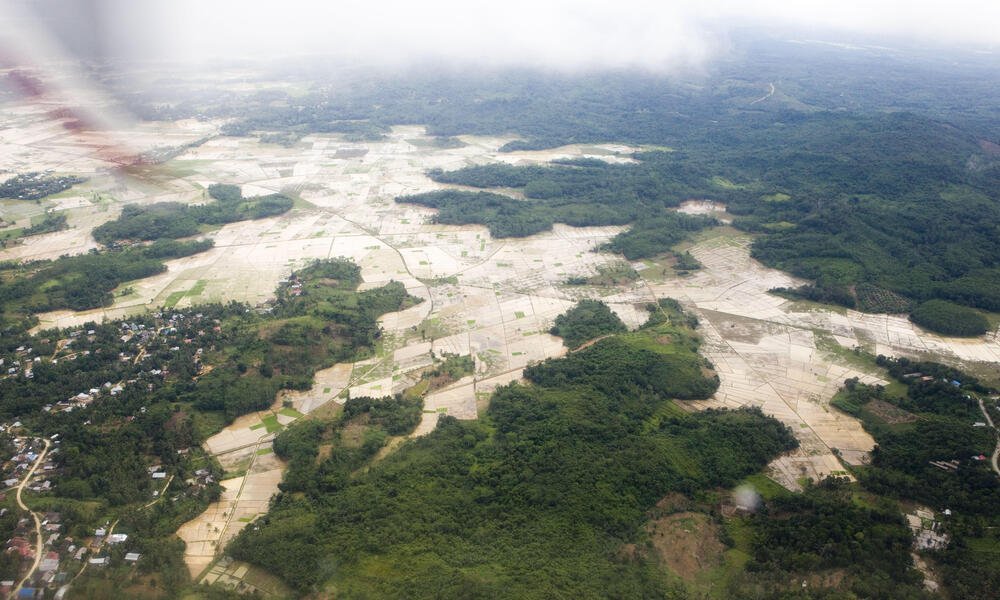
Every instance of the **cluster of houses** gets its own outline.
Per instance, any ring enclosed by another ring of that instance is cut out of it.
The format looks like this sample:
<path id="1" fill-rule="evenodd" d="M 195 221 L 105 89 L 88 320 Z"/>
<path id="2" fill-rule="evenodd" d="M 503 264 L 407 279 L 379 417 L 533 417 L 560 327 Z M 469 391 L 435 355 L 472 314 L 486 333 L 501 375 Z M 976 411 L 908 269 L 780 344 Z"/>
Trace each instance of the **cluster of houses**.
<path id="1" fill-rule="evenodd" d="M 89 540 L 80 541 L 65 535 L 61 513 L 47 512 L 40 516 L 42 542 L 40 562 L 30 581 L 25 583 L 18 596 L 28 598 L 43 597 L 46 590 L 61 588 L 87 562 L 90 567 L 102 567 L 110 561 L 106 549 L 128 540 L 128 534 L 108 533 L 105 527 L 97 529 Z M 0 502 L 22 482 L 43 451 L 44 441 L 38 438 L 20 436 L 11 438 L 13 454 L 3 465 L 5 492 L 0 492 Z M 4 552 L 15 555 L 21 559 L 22 573 L 35 561 L 37 538 L 34 521 L 29 515 L 19 519 L 4 547 Z M 27 482 L 25 489 L 38 492 L 48 491 L 53 485 L 52 478 L 58 471 L 57 465 L 50 457 L 59 451 L 59 434 L 53 434 L 52 443 L 44 461 L 36 468 L 31 480 Z M 8 597 L 16 585 L 15 581 L 0 581 L 0 596 Z M 149 470 L 153 479 L 166 479 L 166 473 L 158 466 Z M 125 553 L 124 560 L 128 563 L 135 563 L 142 557 L 137 553 Z M 21 423 L 0 425 L 0 433 L 16 430 Z M 4 508 L 0 510 L 0 517 L 4 516 L 8 509 Z"/>
<path id="2" fill-rule="evenodd" d="M 917 508 L 913 513 L 905 515 L 909 527 L 913 535 L 914 541 L 914 549 L 919 550 L 934 550 L 947 548 L 949 541 L 948 535 L 943 532 L 942 523 L 935 518 L 935 512 L 925 508 Z M 951 511 L 947 508 L 944 512 L 945 516 L 951 516 Z"/>
<path id="3" fill-rule="evenodd" d="M 42 518 L 42 553 L 38 568 L 22 589 L 21 595 L 29 598 L 42 597 L 46 589 L 50 590 L 60 588 L 66 584 L 86 565 L 92 568 L 99 568 L 110 564 L 110 548 L 128 541 L 129 535 L 122 533 L 108 533 L 107 526 L 96 529 L 93 536 L 88 540 L 77 541 L 73 537 L 63 536 L 63 526 L 60 513 L 48 511 Z M 6 545 L 5 552 L 17 554 L 25 566 L 32 564 L 35 557 L 34 538 L 35 534 L 32 518 L 26 517 L 19 520 L 11 538 Z M 0 581 L 0 595 L 8 596 L 13 589 L 15 581 Z M 141 559 L 140 553 L 128 552 L 124 554 L 124 562 L 133 564 Z"/>
<path id="4" fill-rule="evenodd" d="M 124 322 L 119 325 L 120 341 L 128 346 L 125 351 L 119 352 L 117 358 L 122 362 L 140 363 L 153 357 L 146 352 L 149 344 L 159 338 L 177 344 L 169 347 L 169 352 L 180 352 L 180 344 L 193 344 L 197 338 L 205 335 L 205 330 L 191 331 L 189 337 L 181 337 L 178 328 L 187 317 L 183 314 L 164 315 L 156 312 L 156 327 L 148 327 L 144 323 Z M 136 377 L 118 382 L 106 382 L 101 386 L 84 389 L 69 397 L 54 403 L 44 405 L 41 410 L 45 412 L 67 412 L 86 407 L 102 397 L 115 396 L 122 393 L 128 385 L 136 384 L 142 378 L 146 383 L 147 388 L 152 389 L 154 379 L 166 378 L 170 371 L 163 366 L 140 365 L 135 372 Z M 34 376 L 30 365 L 42 361 L 42 357 L 33 355 L 35 349 L 22 346 L 16 350 L 14 357 L 0 358 L 0 373 L 0 377 L 22 376 L 31 380 Z M 96 339 L 96 331 L 79 329 L 69 333 L 68 337 L 55 342 L 57 350 L 51 362 L 56 364 L 61 360 L 75 360 L 80 356 L 91 355 L 91 350 L 74 351 L 73 346 L 81 340 L 93 343 Z M 193 358 L 196 371 L 201 371 L 203 348 L 197 348 Z M 192 316 L 191 321 L 197 323 L 204 316 L 200 313 Z M 214 332 L 221 332 L 218 322 L 212 323 Z M 47 343 L 51 340 L 40 340 Z"/>
<path id="5" fill-rule="evenodd" d="M 63 557 L 69 559 L 79 548 L 74 538 L 64 535 L 62 519 L 59 512 L 48 512 L 43 515 L 41 522 L 42 537 L 41 560 L 30 581 L 26 582 L 22 597 L 29 597 L 45 588 L 59 587 L 69 581 L 70 573 L 63 567 L 67 564 Z M 33 563 L 35 556 L 35 540 L 34 521 L 29 517 L 24 517 L 19 520 L 11 538 L 7 541 L 5 552 L 15 554 L 20 557 L 24 566 Z M 8 593 L 13 585 L 13 581 L 0 582 L 0 593 Z"/>
<path id="6" fill-rule="evenodd" d="M 16 436 L 11 438 L 13 452 L 9 459 L 4 462 L 2 468 L 3 483 L 4 488 L 12 488 L 18 486 L 36 461 L 44 448 L 44 442 L 37 438 L 21 436 Z M 45 491 L 52 487 L 51 477 L 55 475 L 57 467 L 51 456 L 58 452 L 58 433 L 53 437 L 55 445 L 46 456 L 45 462 L 39 466 L 26 488 L 33 491 Z M 21 426 L 20 421 L 12 424 L 0 424 L 0 433 L 7 433 L 17 429 Z"/>
<path id="7" fill-rule="evenodd" d="M 288 291 L 290 296 L 296 297 L 300 296 L 303 292 L 303 284 L 294 273 L 288 280 L 280 282 L 280 284 L 288 283 Z"/>
<path id="8" fill-rule="evenodd" d="M 140 322 L 122 322 L 118 324 L 120 341 L 128 347 L 118 354 L 118 359 L 124 362 L 148 359 L 146 348 L 153 340 L 161 339 L 174 344 L 169 350 L 179 352 L 181 344 L 193 344 L 209 331 L 222 332 L 218 318 L 208 322 L 202 313 L 191 315 L 183 313 L 167 314 L 161 311 L 153 314 L 154 323 L 150 325 Z M 61 360 L 75 360 L 80 356 L 89 356 L 93 351 L 86 346 L 97 341 L 97 331 L 93 329 L 76 329 L 67 333 L 67 338 L 55 340 L 55 351 L 49 358 L 47 349 L 44 356 L 39 355 L 35 348 L 22 345 L 11 353 L 0 357 L 0 379 L 14 377 L 34 378 L 33 365 L 48 359 L 55 365 Z M 151 375 L 167 375 L 163 368 L 143 369 Z M 39 343 L 49 347 L 53 339 L 39 339 Z M 90 391 L 83 390 L 80 395 L 92 395 Z M 301 294 L 301 284 L 297 284 L 297 291 Z"/>
<path id="9" fill-rule="evenodd" d="M 936 379 L 932 376 L 926 375 L 920 372 L 912 372 L 903 375 L 903 379 L 913 379 L 918 380 L 922 382 L 930 382 Z M 957 387 L 960 386 L 960 382 L 955 381 L 951 383 Z M 948 382 L 947 378 L 942 381 Z"/>
<path id="10" fill-rule="evenodd" d="M 185 481 L 186 485 L 202 488 L 210 484 L 214 483 L 215 479 L 208 469 L 202 468 L 195 471 L 193 478 L 190 478 Z"/>
<path id="11" fill-rule="evenodd" d="M 76 409 L 87 407 L 102 396 L 114 396 L 123 392 L 124 388 L 127 383 L 133 383 L 137 380 L 131 380 L 127 382 L 118 383 L 106 382 L 100 387 L 90 388 L 88 390 L 82 391 L 64 400 L 51 404 L 44 405 L 41 410 L 45 412 L 70 412 Z"/>
<path id="12" fill-rule="evenodd" d="M 27 347 L 22 345 L 15 349 L 13 356 L 4 357 L 0 357 L 0 372 L 3 378 L 21 376 L 31 380 L 34 376 L 33 365 L 41 361 L 43 357 L 35 355 L 35 350 L 31 347 Z"/>
<path id="13" fill-rule="evenodd" d="M 96 529 L 91 536 L 77 540 L 67 535 L 61 515 L 52 511 L 43 515 L 35 513 L 41 520 L 41 541 L 37 536 L 34 517 L 24 515 L 10 531 L 2 550 L 21 559 L 20 577 L 39 559 L 38 567 L 16 597 L 61 597 L 68 588 L 69 581 L 83 568 L 99 568 L 114 562 L 137 563 L 142 557 L 120 546 L 130 538 L 126 533 L 111 532 L 107 526 Z M 158 378 L 161 382 L 169 373 L 160 363 L 166 363 L 168 354 L 179 352 L 183 346 L 195 349 L 202 337 L 209 346 L 213 334 L 221 333 L 220 321 L 206 319 L 201 315 L 155 313 L 153 322 L 123 322 L 115 324 L 117 339 L 113 352 L 102 359 L 129 364 L 129 376 L 118 382 L 108 381 L 95 387 L 87 387 L 65 399 L 50 398 L 41 410 L 52 413 L 81 409 L 107 398 L 121 394 L 133 384 L 153 388 Z M 0 458 L 0 480 L 7 490 L 0 489 L 0 502 L 22 484 L 23 490 L 44 493 L 52 490 L 58 481 L 59 433 L 47 440 L 26 436 L 21 422 L 0 423 L 0 436 L 9 459 Z M 0 356 L 0 378 L 21 377 L 32 379 L 31 366 L 40 362 L 74 361 L 84 356 L 107 353 L 108 330 L 84 328 L 68 332 L 63 339 L 38 340 L 33 348 L 24 346 Z M 152 494 L 154 499 L 161 495 L 169 476 L 162 466 L 149 467 L 149 476 L 160 483 Z M 200 469 L 187 481 L 197 490 L 214 483 L 213 474 L 207 469 Z M 18 581 L 0 581 L 0 598 L 11 596 Z M 189 353 L 200 372 L 203 350 L 199 348 Z M 48 441 L 49 449 L 42 462 L 38 462 Z M 0 518 L 12 509 L 0 508 Z M 24 480 L 37 462 L 30 480 Z M 79 536 L 80 530 L 70 527 Z M 13 524 L 9 515 L 6 522 Z"/>

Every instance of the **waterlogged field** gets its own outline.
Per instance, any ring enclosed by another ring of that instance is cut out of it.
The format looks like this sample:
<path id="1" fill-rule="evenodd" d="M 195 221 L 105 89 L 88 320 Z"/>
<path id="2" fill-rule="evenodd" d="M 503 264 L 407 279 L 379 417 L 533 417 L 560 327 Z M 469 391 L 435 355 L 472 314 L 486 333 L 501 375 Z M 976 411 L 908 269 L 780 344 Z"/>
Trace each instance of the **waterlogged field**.
<path id="1" fill-rule="evenodd" d="M 436 149 L 419 127 L 398 127 L 382 142 L 349 142 L 332 135 L 307 136 L 290 148 L 245 138 L 213 137 L 211 123 L 147 124 L 173 146 L 204 140 L 161 165 L 128 175 L 110 175 L 106 163 L 80 150 L 68 133 L 33 122 L 30 114 L 9 115 L 0 145 L 0 169 L 12 172 L 48 168 L 88 174 L 90 182 L 29 207 L 3 203 L 4 219 L 17 223 L 47 209 L 67 212 L 72 229 L 38 237 L 0 252 L 0 260 L 55 257 L 96 247 L 88 231 L 115 216 L 126 202 L 202 202 L 209 183 L 240 184 L 247 195 L 281 192 L 297 198 L 295 209 L 279 217 L 235 223 L 204 233 L 216 246 L 205 253 L 169 262 L 167 273 L 122 285 L 112 307 L 79 313 L 63 311 L 41 315 L 42 326 L 66 326 L 165 306 L 182 307 L 209 301 L 265 302 L 288 273 L 314 259 L 347 256 L 361 265 L 365 288 L 396 280 L 425 302 L 381 319 L 385 333 L 375 357 L 353 364 L 340 364 L 319 372 L 313 390 L 285 394 L 270 411 L 244 416 L 205 443 L 228 471 L 223 498 L 180 530 L 191 575 L 230 572 L 210 569 L 226 542 L 264 511 L 280 480 L 284 465 L 269 452 L 274 433 L 301 415 L 328 409 L 348 397 L 396 394 L 419 381 L 417 373 L 444 353 L 474 356 L 475 373 L 429 395 L 416 436 L 433 429 L 441 413 L 474 420 L 494 387 L 519 379 L 526 364 L 566 352 L 560 340 L 547 333 L 555 317 L 583 298 L 601 298 L 632 328 L 646 319 L 643 306 L 657 298 L 674 297 L 699 318 L 704 351 L 722 380 L 714 398 L 689 404 L 694 408 L 757 405 L 792 427 L 802 444 L 799 450 L 772 463 L 771 476 L 793 490 L 805 477 L 818 478 L 844 469 L 836 454 L 850 464 L 863 463 L 874 442 L 856 420 L 829 407 L 829 400 L 847 377 L 880 383 L 880 376 L 852 349 L 881 354 L 927 356 L 971 368 L 1000 361 L 997 333 L 975 340 L 955 340 L 925 333 L 900 316 L 866 314 L 789 301 L 766 293 L 768 289 L 802 284 L 782 272 L 765 268 L 749 257 L 750 236 L 724 227 L 707 232 L 685 248 L 704 266 L 682 277 L 653 260 L 633 263 L 639 278 L 608 285 L 565 285 L 570 276 L 590 277 L 622 263 L 620 257 L 591 251 L 620 231 L 617 227 L 574 228 L 557 224 L 552 231 L 521 239 L 493 240 L 485 227 L 436 225 L 431 210 L 394 203 L 393 197 L 444 188 L 423 175 L 430 168 L 452 169 L 498 161 L 525 165 L 579 155 L 626 162 L 635 149 L 622 146 L 570 146 L 542 152 L 498 153 L 508 138 L 463 137 L 464 147 Z M 680 207 L 688 213 L 711 213 L 726 221 L 723 206 L 696 200 Z"/>

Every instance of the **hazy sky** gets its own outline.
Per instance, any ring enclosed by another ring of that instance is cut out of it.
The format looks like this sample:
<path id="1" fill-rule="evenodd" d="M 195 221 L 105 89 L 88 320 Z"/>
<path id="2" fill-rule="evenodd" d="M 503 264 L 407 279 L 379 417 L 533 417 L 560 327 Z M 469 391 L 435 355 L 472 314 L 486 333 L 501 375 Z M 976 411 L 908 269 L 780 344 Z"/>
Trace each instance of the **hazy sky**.
<path id="1" fill-rule="evenodd" d="M 912 41 L 940 44 L 974 44 L 1000 50 L 1000 0 L 957 0 L 930 2 L 911 0 L 489 0 L 0 0 L 0 7 L 28 6 L 60 22 L 58 37 L 64 41 L 75 35 L 77 47 L 90 47 L 94 52 L 203 62 L 206 58 L 259 55 L 334 54 L 347 61 L 404 64 L 418 60 L 497 65 L 530 65 L 571 69 L 612 66 L 637 66 L 661 70 L 678 65 L 695 65 L 726 49 L 726 31 L 735 26 L 760 24 L 785 28 L 802 38 L 839 32 L 880 36 L 888 46 L 903 36 Z"/>

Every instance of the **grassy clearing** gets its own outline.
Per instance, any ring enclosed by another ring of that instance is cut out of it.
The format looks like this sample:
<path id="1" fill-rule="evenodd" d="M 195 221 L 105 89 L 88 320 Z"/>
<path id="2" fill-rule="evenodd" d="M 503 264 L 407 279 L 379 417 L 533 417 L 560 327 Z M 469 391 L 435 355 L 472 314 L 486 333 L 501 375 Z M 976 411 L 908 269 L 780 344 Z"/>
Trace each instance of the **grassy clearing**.
<path id="1" fill-rule="evenodd" d="M 219 432 L 226 426 L 227 422 L 225 414 L 220 411 L 188 411 L 191 416 L 193 425 L 200 439 L 206 439 Z"/>
<path id="2" fill-rule="evenodd" d="M 787 489 L 763 474 L 760 473 L 749 476 L 742 481 L 741 485 L 750 485 L 765 500 L 770 500 L 774 498 L 792 494 Z"/>
<path id="3" fill-rule="evenodd" d="M 277 416 L 272 414 L 262 418 L 262 423 L 268 433 L 273 433 L 281 430 L 284 427 L 277 421 Z"/>
<path id="4" fill-rule="evenodd" d="M 0 231 L 0 241 L 11 240 L 19 238 L 22 234 L 25 228 L 16 228 L 3 231 Z"/>
<path id="5" fill-rule="evenodd" d="M 786 202 L 791 200 L 791 196 L 787 194 L 779 192 L 765 195 L 760 198 L 766 202 Z"/>
<path id="6" fill-rule="evenodd" d="M 979 553 L 983 553 L 996 555 L 1000 555 L 1000 539 L 989 537 L 981 537 L 979 538 L 966 538 L 965 540 L 969 548 L 973 551 Z"/>
<path id="7" fill-rule="evenodd" d="M 712 185 L 724 189 L 732 190 L 737 189 L 741 189 L 746 186 L 744 186 L 737 184 L 726 178 L 717 175 L 712 177 L 710 181 Z"/>
<path id="8" fill-rule="evenodd" d="M 815 343 L 817 349 L 837 359 L 841 363 L 867 373 L 877 373 L 881 371 L 876 365 L 874 356 L 862 349 L 850 349 L 840 345 L 832 335 L 824 331 L 818 330 L 813 330 Z"/>
<path id="9" fill-rule="evenodd" d="M 278 411 L 278 414 L 289 417 L 297 419 L 303 417 L 303 414 L 291 407 L 284 407 Z M 330 388 L 324 388 L 328 390 Z"/>
<path id="10" fill-rule="evenodd" d="M 187 291 L 177 291 L 168 295 L 163 305 L 167 308 L 171 308 L 175 307 L 178 303 L 187 293 Z"/>
<path id="11" fill-rule="evenodd" d="M 193 296 L 201 295 L 204 291 L 207 284 L 207 280 L 197 280 L 194 286 L 189 290 L 188 295 Z"/>

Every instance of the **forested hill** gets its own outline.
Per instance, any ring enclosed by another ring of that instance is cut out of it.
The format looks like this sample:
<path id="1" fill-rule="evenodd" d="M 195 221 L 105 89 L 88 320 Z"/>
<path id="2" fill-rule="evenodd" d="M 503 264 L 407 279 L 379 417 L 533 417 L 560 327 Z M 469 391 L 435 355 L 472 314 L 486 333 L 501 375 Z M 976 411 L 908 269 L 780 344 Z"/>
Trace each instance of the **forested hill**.
<path id="1" fill-rule="evenodd" d="M 891 51 L 873 46 L 848 50 L 821 43 L 805 43 L 778 36 L 739 35 L 731 38 L 732 48 L 717 55 L 697 72 L 658 74 L 622 70 L 567 74 L 519 69 L 438 70 L 414 67 L 402 72 L 367 69 L 335 70 L 328 63 L 276 65 L 270 75 L 299 83 L 310 93 L 290 95 L 272 88 L 249 95 L 199 89 L 195 95 L 183 86 L 163 87 L 145 94 L 129 88 L 126 93 L 133 110 L 149 119 L 173 119 L 198 115 L 238 118 L 227 130 L 234 135 L 266 130 L 300 135 L 305 132 L 337 132 L 360 137 L 376 137 L 395 124 L 427 124 L 430 135 L 517 135 L 531 147 L 554 146 L 574 142 L 624 142 L 674 145 L 686 141 L 728 121 L 738 125 L 758 117 L 781 121 L 785 115 L 831 111 L 853 115 L 907 111 L 952 122 L 991 140 L 1000 135 L 993 97 L 998 70 L 995 60 L 971 53 L 952 54 L 916 49 Z M 768 94 L 772 82 L 776 90 L 766 101 L 754 102 Z"/>
<path id="2" fill-rule="evenodd" d="M 372 452 L 349 442 L 356 411 L 348 410 L 333 422 L 304 421 L 280 434 L 274 448 L 291 461 L 290 473 L 267 515 L 244 530 L 228 548 L 236 557 L 268 568 L 304 595 L 320 593 L 353 598 L 520 598 L 681 597 L 678 587 L 652 559 L 628 559 L 621 546 L 641 538 L 646 511 L 669 492 L 694 496 L 731 485 L 797 444 L 788 428 L 756 409 L 688 413 L 672 398 L 706 398 L 718 385 L 696 352 L 697 339 L 676 303 L 665 301 L 651 307 L 650 321 L 637 332 L 618 334 L 563 358 L 542 362 L 525 373 L 532 385 L 511 384 L 496 391 L 481 422 L 463 422 L 444 415 L 432 433 L 406 443 L 369 469 L 358 468 Z"/>

